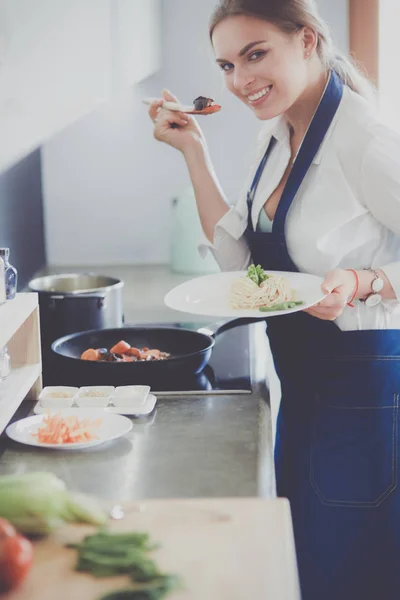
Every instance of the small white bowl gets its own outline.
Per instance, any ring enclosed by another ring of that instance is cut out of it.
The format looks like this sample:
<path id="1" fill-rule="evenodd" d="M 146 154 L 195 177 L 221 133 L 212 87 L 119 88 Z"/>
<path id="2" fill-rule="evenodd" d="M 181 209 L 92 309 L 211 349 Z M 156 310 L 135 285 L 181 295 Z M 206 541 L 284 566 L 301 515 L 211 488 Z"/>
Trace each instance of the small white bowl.
<path id="1" fill-rule="evenodd" d="M 115 393 L 111 396 L 111 400 L 116 407 L 123 406 L 140 406 L 144 405 L 148 397 L 150 390 L 150 386 L 130 385 L 132 386 L 122 386 L 115 388 Z"/>
<path id="2" fill-rule="evenodd" d="M 87 386 L 79 389 L 79 392 L 76 398 L 76 402 L 79 407 L 105 407 L 109 404 L 111 396 L 115 388 L 112 386 Z"/>
<path id="3" fill-rule="evenodd" d="M 48 386 L 43 389 L 39 396 L 39 403 L 42 408 L 71 408 L 79 391 L 77 387 L 61 386 Z"/>

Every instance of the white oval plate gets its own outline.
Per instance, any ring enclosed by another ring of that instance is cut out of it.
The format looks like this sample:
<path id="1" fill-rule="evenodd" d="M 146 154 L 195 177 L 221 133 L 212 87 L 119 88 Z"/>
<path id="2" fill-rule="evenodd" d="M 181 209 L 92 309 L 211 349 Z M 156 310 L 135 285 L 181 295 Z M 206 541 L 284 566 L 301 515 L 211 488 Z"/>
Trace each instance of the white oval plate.
<path id="1" fill-rule="evenodd" d="M 305 303 L 294 308 L 280 311 L 262 312 L 258 309 L 234 309 L 229 306 L 229 294 L 233 280 L 247 275 L 247 271 L 238 271 L 236 272 L 224 272 L 207 275 L 190 280 L 174 288 L 165 296 L 164 301 L 168 307 L 178 311 L 199 315 L 230 318 L 258 318 L 263 319 L 297 312 L 313 306 L 322 300 L 325 296 L 321 289 L 323 279 L 314 275 L 295 272 L 266 271 L 267 274 L 284 276 L 291 288 L 296 290 L 295 300 Z"/>
<path id="2" fill-rule="evenodd" d="M 131 421 L 127 418 L 118 414 L 109 414 L 103 409 L 90 409 L 76 408 L 74 409 L 66 409 L 58 411 L 63 417 L 70 416 L 77 416 L 80 420 L 84 419 L 88 419 L 92 420 L 101 419 L 101 425 L 93 431 L 98 438 L 92 441 L 67 444 L 44 444 L 39 442 L 33 435 L 37 431 L 45 416 L 44 414 L 28 417 L 18 421 L 8 426 L 5 433 L 12 439 L 20 443 L 32 446 L 51 449 L 64 450 L 73 450 L 89 448 L 114 440 L 126 434 L 132 429 L 133 425 Z"/>

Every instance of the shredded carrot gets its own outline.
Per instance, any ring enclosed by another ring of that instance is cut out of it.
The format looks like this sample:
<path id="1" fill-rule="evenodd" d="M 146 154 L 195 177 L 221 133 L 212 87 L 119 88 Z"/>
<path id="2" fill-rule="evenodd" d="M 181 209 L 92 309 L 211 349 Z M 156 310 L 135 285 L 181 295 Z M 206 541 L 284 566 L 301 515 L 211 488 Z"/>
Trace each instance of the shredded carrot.
<path id="1" fill-rule="evenodd" d="M 98 438 L 91 432 L 94 428 L 99 427 L 102 421 L 98 419 L 94 421 L 87 419 L 80 421 L 77 416 L 69 416 L 64 419 L 60 413 L 51 416 L 48 412 L 43 420 L 43 424 L 38 429 L 37 433 L 33 434 L 34 437 L 37 437 L 39 442 L 45 444 L 65 444 L 85 442 L 94 440 Z"/>

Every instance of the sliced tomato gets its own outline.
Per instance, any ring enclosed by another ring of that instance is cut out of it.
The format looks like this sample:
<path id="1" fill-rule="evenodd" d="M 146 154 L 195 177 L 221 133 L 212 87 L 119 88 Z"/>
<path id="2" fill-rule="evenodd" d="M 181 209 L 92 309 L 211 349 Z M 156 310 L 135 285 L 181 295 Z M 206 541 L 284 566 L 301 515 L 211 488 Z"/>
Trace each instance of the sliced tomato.
<path id="1" fill-rule="evenodd" d="M 82 353 L 80 358 L 83 360 L 94 361 L 98 361 L 99 359 L 99 351 L 91 348 L 87 350 Z"/>
<path id="2" fill-rule="evenodd" d="M 29 572 L 32 564 L 33 552 L 33 548 L 30 541 L 17 533 L 14 527 L 4 519 L 0 519 L 0 587 L 1 591 L 6 591 L 14 588 L 21 584 Z"/>
<path id="3" fill-rule="evenodd" d="M 131 346 L 126 342 L 122 340 L 117 343 L 117 344 L 113 346 L 110 350 L 111 353 L 119 354 L 123 354 L 128 350 L 129 350 Z"/>
<path id="4" fill-rule="evenodd" d="M 138 359 L 142 358 L 141 357 L 141 352 L 138 348 L 132 347 L 130 348 L 123 353 L 128 356 L 132 356 Z"/>

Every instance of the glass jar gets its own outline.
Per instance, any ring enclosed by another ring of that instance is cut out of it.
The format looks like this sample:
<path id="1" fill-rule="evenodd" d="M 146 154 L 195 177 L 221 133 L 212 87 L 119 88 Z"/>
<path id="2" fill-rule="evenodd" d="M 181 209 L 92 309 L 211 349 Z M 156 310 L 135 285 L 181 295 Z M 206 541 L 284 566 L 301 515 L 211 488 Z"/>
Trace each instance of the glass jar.
<path id="1" fill-rule="evenodd" d="M 18 274 L 17 269 L 10 264 L 9 259 L 10 252 L 9 248 L 0 248 L 0 256 L 4 262 L 5 272 L 5 277 L 6 297 L 8 301 L 14 299 L 17 291 L 17 282 Z"/>
<path id="2" fill-rule="evenodd" d="M 5 276 L 5 267 L 3 259 L 2 259 L 0 255 L 0 305 L 5 303 L 6 301 L 6 295 Z"/>
<path id="3" fill-rule="evenodd" d="M 11 358 L 8 352 L 7 346 L 4 347 L 4 348 L 0 350 L 0 380 L 4 380 L 5 379 L 10 375 L 11 371 Z"/>

